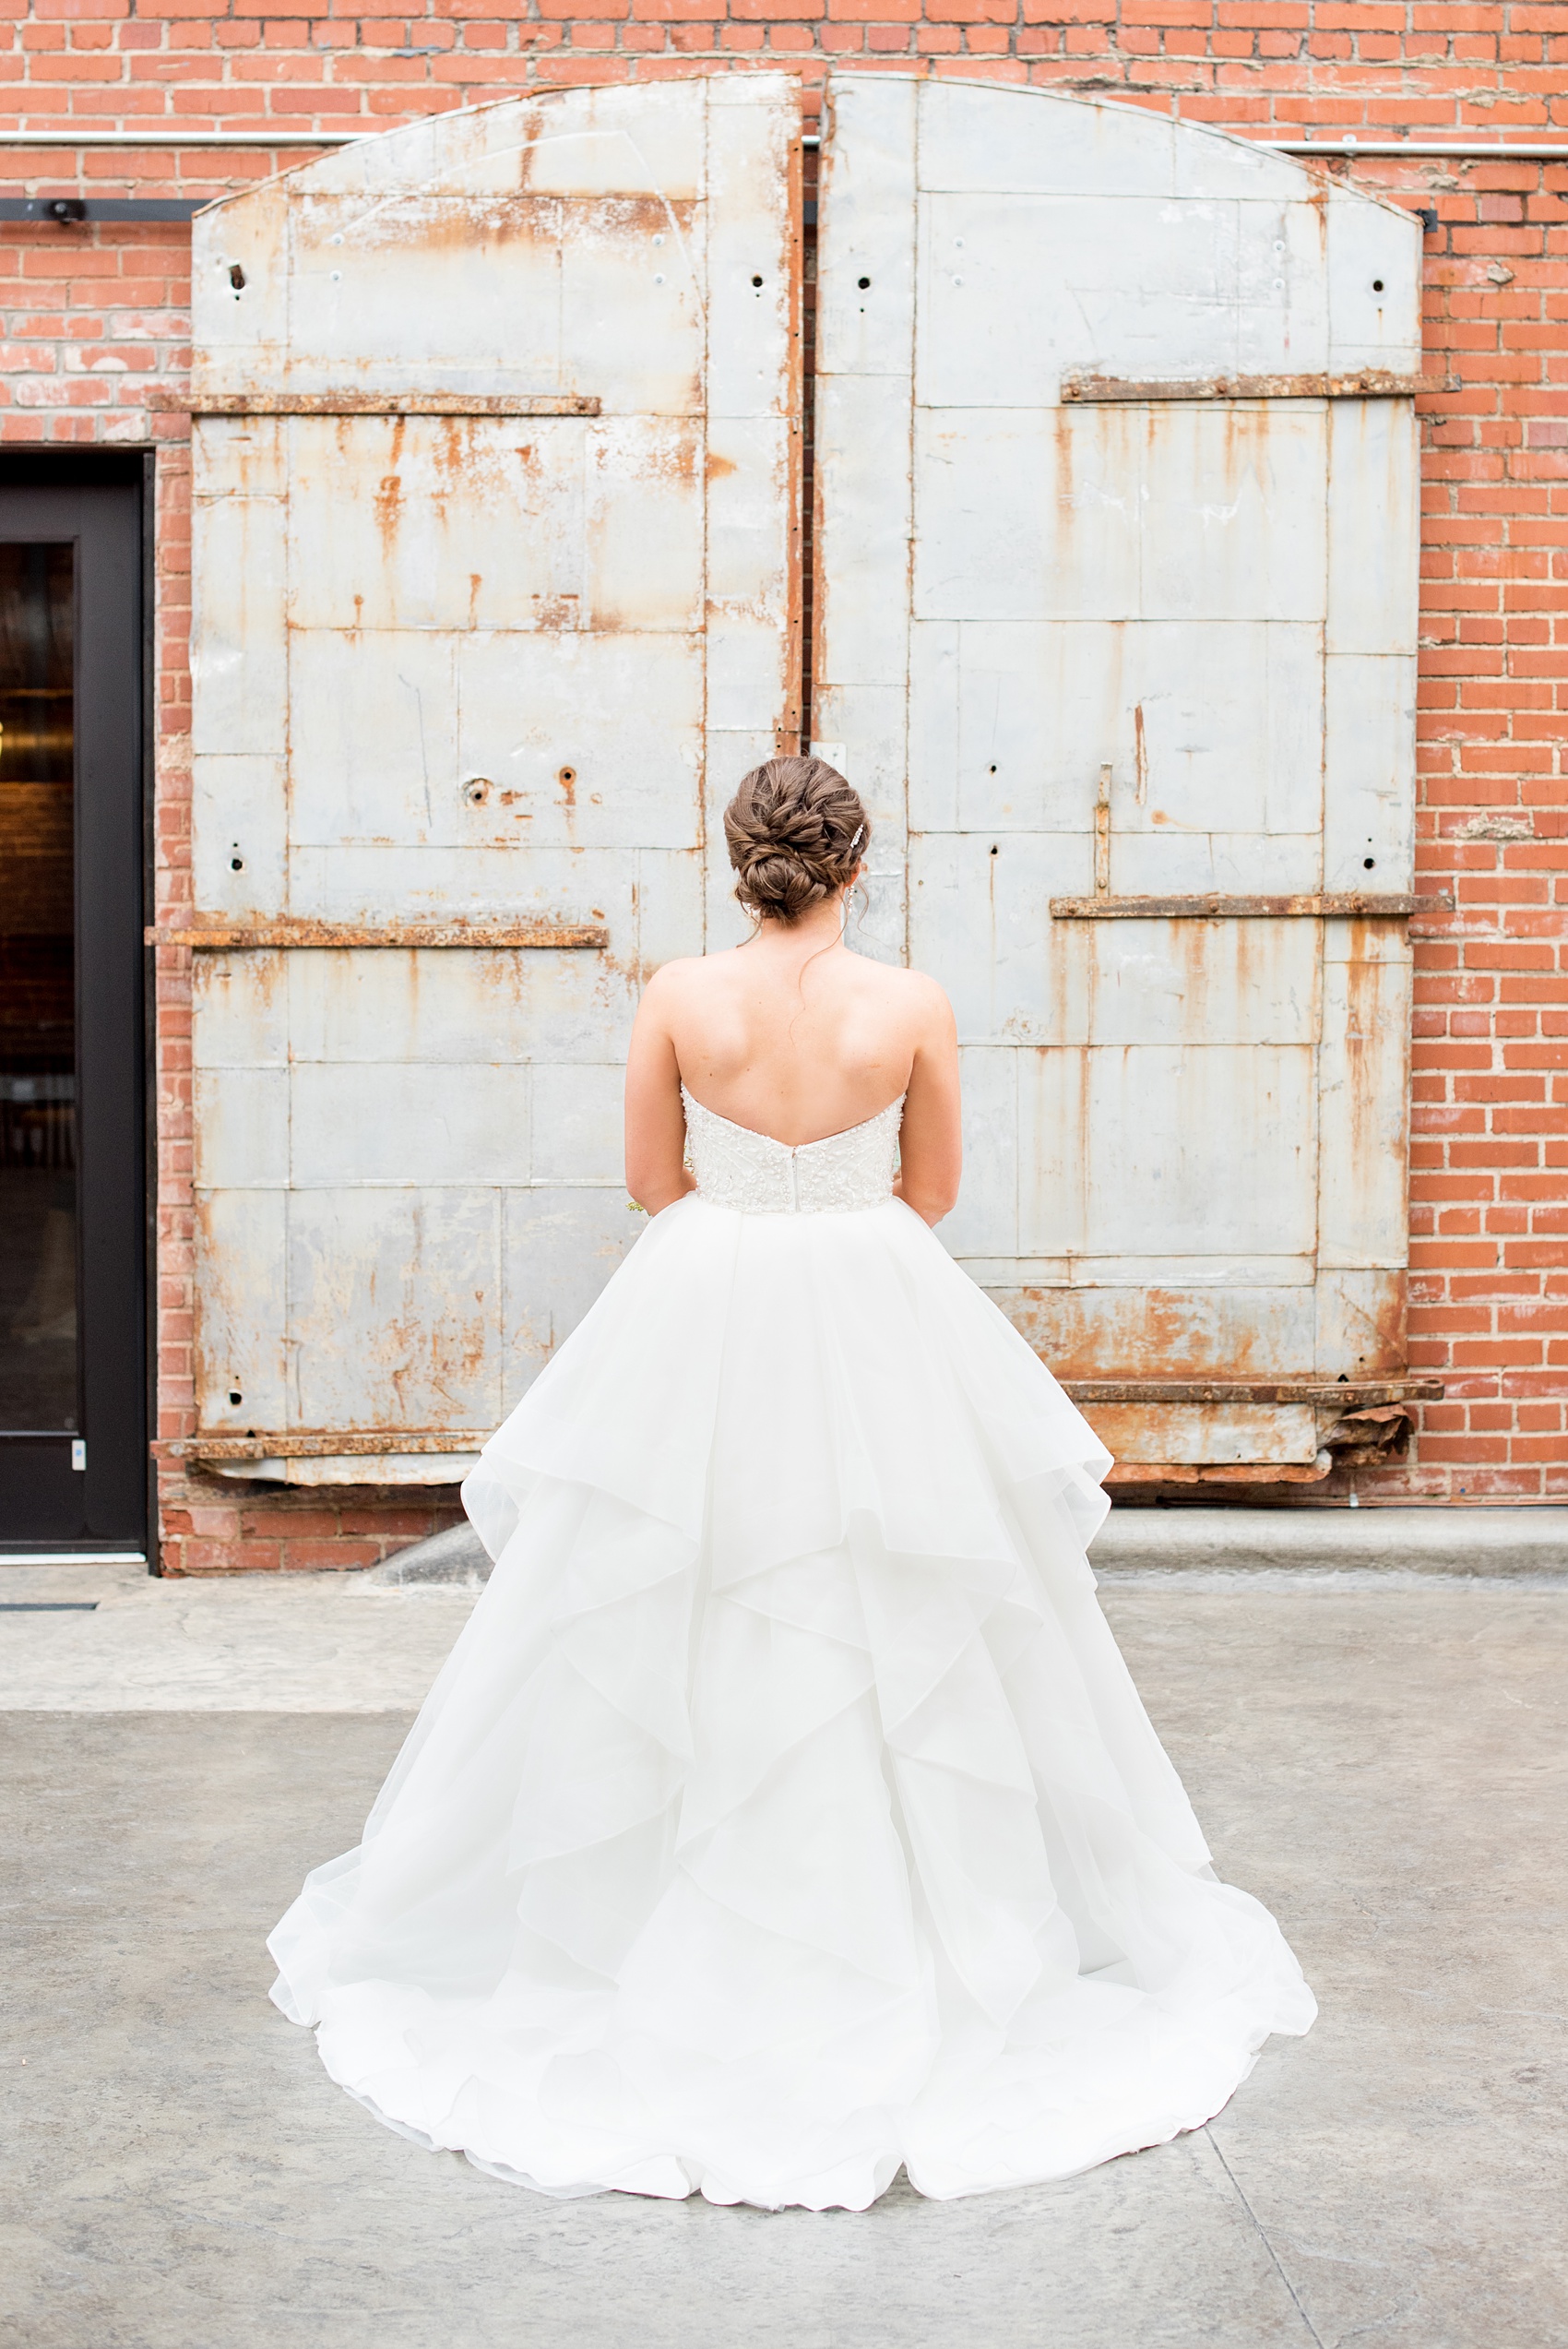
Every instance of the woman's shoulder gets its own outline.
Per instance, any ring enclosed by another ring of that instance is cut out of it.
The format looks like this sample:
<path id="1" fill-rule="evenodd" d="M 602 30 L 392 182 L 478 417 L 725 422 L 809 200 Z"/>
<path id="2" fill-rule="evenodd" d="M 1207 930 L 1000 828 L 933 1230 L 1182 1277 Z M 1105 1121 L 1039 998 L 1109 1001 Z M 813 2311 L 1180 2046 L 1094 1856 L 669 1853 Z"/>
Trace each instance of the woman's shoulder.
<path id="1" fill-rule="evenodd" d="M 925 972 L 881 961 L 852 950 L 835 957 L 840 983 L 883 998 L 907 1017 L 951 1017 L 948 997 L 940 984 Z M 739 948 L 719 948 L 699 956 L 674 958 L 659 965 L 646 984 L 645 1000 L 671 1004 L 706 990 L 733 984 L 742 973 L 742 954 Z"/>
<path id="2" fill-rule="evenodd" d="M 920 971 L 857 956 L 859 982 L 894 1002 L 905 1016 L 920 1019 L 952 1017 L 947 994 L 937 980 Z"/>
<path id="3" fill-rule="evenodd" d="M 703 955 L 673 958 L 660 964 L 646 982 L 641 993 L 639 1018 L 658 1027 L 680 1026 L 693 1018 L 711 1019 L 735 991 L 738 957 L 733 948 Z"/>
<path id="4" fill-rule="evenodd" d="M 710 976 L 712 964 L 719 958 L 713 956 L 675 957 L 659 964 L 647 979 L 644 990 L 644 1000 L 672 999 L 706 984 Z"/>

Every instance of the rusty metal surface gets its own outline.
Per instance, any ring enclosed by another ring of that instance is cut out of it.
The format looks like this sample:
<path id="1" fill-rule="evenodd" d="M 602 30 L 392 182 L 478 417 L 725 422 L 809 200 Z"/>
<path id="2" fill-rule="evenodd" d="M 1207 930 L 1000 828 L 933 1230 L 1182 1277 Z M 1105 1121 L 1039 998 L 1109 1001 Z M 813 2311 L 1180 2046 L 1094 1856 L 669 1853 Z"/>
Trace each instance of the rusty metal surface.
<path id="1" fill-rule="evenodd" d="M 1309 919 L 1345 918 L 1407 920 L 1414 913 L 1451 909 L 1446 900 L 1402 892 L 1319 892 L 1268 896 L 1195 894 L 1181 896 L 1126 896 L 1052 897 L 1049 910 L 1053 920 L 1206 919 Z"/>
<path id="2" fill-rule="evenodd" d="M 529 417 L 598 417 L 602 404 L 597 396 L 564 394 L 380 393 L 342 388 L 335 391 L 288 393 L 154 392 L 148 404 L 156 411 L 225 417 L 398 415 Z"/>
<path id="3" fill-rule="evenodd" d="M 1306 1379 L 1243 1380 L 1068 1379 L 1062 1382 L 1070 1398 L 1081 1403 L 1241 1403 L 1263 1404 L 1310 1403 L 1331 1405 L 1341 1411 L 1420 1400 L 1441 1401 L 1444 1391 L 1442 1380 L 1427 1377 L 1376 1380 L 1321 1380 Z"/>
<path id="4" fill-rule="evenodd" d="M 1232 1403 L 1221 1410 L 1202 1405 L 1142 1401 L 1135 1403 L 1086 1403 L 1084 1413 L 1123 1473 L 1131 1466 L 1293 1463 L 1303 1466 L 1314 1462 L 1320 1445 L 1315 1411 L 1309 1405 Z"/>
<path id="5" fill-rule="evenodd" d="M 603 924 L 524 924 L 497 922 L 410 923 L 388 922 L 375 926 L 298 919 L 259 923 L 218 923 L 199 914 L 187 925 L 163 924 L 148 927 L 143 934 L 147 945 L 178 945 L 195 951 L 350 948 L 597 950 L 608 948 L 611 934 Z"/>
<path id="6" fill-rule="evenodd" d="M 876 819 L 865 949 L 932 971 L 954 997 L 964 1064 L 966 1192 L 943 1237 L 1046 1359 L 1075 1383 L 1396 1381 L 1405 1367 L 1406 1164 L 1413 858 L 1420 234 L 1409 217 L 1236 141 L 1131 108 L 1025 91 L 837 70 L 830 76 L 819 209 L 814 734 L 837 743 Z M 1233 1397 L 1210 1402 L 1107 1401 L 1132 1480 L 1316 1478 L 1316 1409 Z"/>
<path id="7" fill-rule="evenodd" d="M 1448 378 L 1369 369 L 1340 375 L 1323 373 L 1133 379 L 1094 375 L 1069 375 L 1063 379 L 1061 394 L 1063 403 L 1146 403 L 1192 400 L 1408 399 L 1452 391 L 1460 387 Z"/>
<path id="8" fill-rule="evenodd" d="M 186 1438 L 170 1440 L 154 1447 L 160 1457 L 202 1460 L 250 1461 L 266 1457 L 307 1458 L 333 1455 L 367 1457 L 389 1450 L 413 1454 L 445 1454 L 477 1449 L 487 1439 L 490 1429 L 436 1430 L 398 1426 L 349 1432 L 341 1430 L 288 1430 L 244 1436 L 200 1431 Z"/>
<path id="9" fill-rule="evenodd" d="M 1165 1485 L 1269 1486 L 1278 1484 L 1315 1484 L 1328 1477 L 1335 1464 L 1334 1456 L 1324 1449 L 1311 1463 L 1269 1462 L 1242 1464 L 1117 1461 L 1105 1481 L 1111 1489 Z"/>
<path id="10" fill-rule="evenodd" d="M 499 1418 L 587 1307 L 637 1232 L 622 1188 L 620 1069 L 642 979 L 661 961 L 737 930 L 716 815 L 739 776 L 798 724 L 799 80 L 788 73 L 561 91 L 446 115 L 366 140 L 208 209 L 194 228 L 194 790 L 195 982 L 198 1420 L 209 1436 L 267 1430 L 265 1458 L 419 1461 L 403 1427 L 452 1431 L 451 1461 Z M 279 1451 L 283 1435 L 327 1434 L 326 1453 Z"/>

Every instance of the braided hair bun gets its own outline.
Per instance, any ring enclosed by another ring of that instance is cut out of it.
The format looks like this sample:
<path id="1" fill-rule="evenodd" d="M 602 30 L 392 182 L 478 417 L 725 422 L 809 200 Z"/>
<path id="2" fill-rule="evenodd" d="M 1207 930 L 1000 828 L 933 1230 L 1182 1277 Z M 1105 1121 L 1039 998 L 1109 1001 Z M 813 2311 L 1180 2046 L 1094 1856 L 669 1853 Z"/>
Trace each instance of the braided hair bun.
<path id="1" fill-rule="evenodd" d="M 870 842 L 869 823 L 861 798 L 846 780 L 824 760 L 810 757 L 777 757 L 745 775 L 723 817 L 730 859 L 737 873 L 736 899 L 757 916 L 790 923 L 851 881 Z"/>

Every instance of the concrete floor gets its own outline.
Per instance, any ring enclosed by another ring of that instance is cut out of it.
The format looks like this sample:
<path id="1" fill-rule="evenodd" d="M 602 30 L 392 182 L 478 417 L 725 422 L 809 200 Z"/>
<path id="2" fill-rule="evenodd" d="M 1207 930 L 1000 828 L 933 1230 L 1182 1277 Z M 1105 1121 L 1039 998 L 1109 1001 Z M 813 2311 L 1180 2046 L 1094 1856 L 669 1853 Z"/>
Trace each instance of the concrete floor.
<path id="1" fill-rule="evenodd" d="M 309 1866 L 350 1843 L 407 1721 L 408 1689 L 462 1620 L 461 1594 L 370 1594 L 347 1582 L 138 1591 L 91 1616 L 0 1614 L 0 1940 L 9 2126 L 0 2140 L 0 2339 L 23 2349 L 478 2349 L 519 2341 L 535 2349 L 1136 2349 L 1374 2343 L 1396 2349 L 1547 2349 L 1568 2341 L 1564 2178 L 1568 1982 L 1562 1828 L 1568 1764 L 1568 1587 L 1270 1577 L 1117 1581 L 1105 1601 L 1153 1713 L 1193 1791 L 1223 1870 L 1277 1909 L 1319 1994 L 1324 2016 L 1307 2041 L 1274 2044 L 1208 2130 L 1055 2187 L 943 2206 L 897 2189 L 867 2215 L 767 2214 L 611 2198 L 552 2204 L 397 2139 L 326 2081 L 309 2041 L 266 2003 L 265 1934 Z M 31 1595 L 28 1569 L 0 1569 L 0 1597 Z M 125 1709 L 113 1710 L 114 1640 L 124 1640 Z M 40 1569 L 55 1593 L 79 1570 Z"/>
<path id="2" fill-rule="evenodd" d="M 415 1711 L 475 1603 L 476 1590 L 446 1587 L 382 1590 L 367 1574 L 257 1574 L 206 1580 L 154 1580 L 139 1566 L 0 1567 L 0 1711 L 252 1711 L 281 1713 Z M 91 1612 L 25 1612 L 42 1602 Z"/>

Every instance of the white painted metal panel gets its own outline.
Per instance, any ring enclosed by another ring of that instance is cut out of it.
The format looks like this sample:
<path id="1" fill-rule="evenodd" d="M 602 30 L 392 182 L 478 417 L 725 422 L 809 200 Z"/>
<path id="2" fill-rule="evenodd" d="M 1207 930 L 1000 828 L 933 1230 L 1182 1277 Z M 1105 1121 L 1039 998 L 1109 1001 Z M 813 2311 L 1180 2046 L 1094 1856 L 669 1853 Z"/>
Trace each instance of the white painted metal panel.
<path id="1" fill-rule="evenodd" d="M 1318 1369 L 1320 1301 L 1326 1282 L 1342 1276 L 1308 1277 L 1230 1285 L 1223 1277 L 1228 1267 L 1222 1258 L 1196 1269 L 1212 1277 L 1191 1278 L 1194 1269 L 1144 1260 L 1112 1268 L 1124 1277 L 1114 1281 L 1097 1271 L 1092 1284 L 1065 1278 L 1061 1265 L 1021 1259 L 1011 1284 L 1001 1276 L 1006 1268 L 992 1265 L 987 1285 L 1024 1334 L 1069 1378 L 1105 1377 L 1128 1362 L 1142 1365 L 1140 1374 L 1188 1378 L 1311 1377 Z"/>
<path id="2" fill-rule="evenodd" d="M 1326 405 L 1304 400 L 1277 406 L 1168 404 L 1152 428 L 1147 410 L 1134 405 L 1062 409 L 915 407 L 914 612 L 918 618 L 1280 620 L 1323 624 L 1325 609 Z"/>
<path id="3" fill-rule="evenodd" d="M 504 1196 L 502 1352 L 510 1393 L 544 1367 L 553 1351 L 587 1312 L 625 1251 L 628 1228 L 639 1228 L 621 1190 L 552 1185 L 540 1179 L 526 1188 L 512 1186 Z"/>
<path id="4" fill-rule="evenodd" d="M 234 913 L 266 914 L 286 900 L 288 846 L 287 767 L 283 755 L 250 757 L 216 754 L 195 757 L 192 774 L 193 881 L 197 906 L 224 904 Z"/>
<path id="5" fill-rule="evenodd" d="M 966 828 L 1056 833 L 1075 829 L 1087 790 L 1091 805 L 1103 762 L 1129 780 L 1121 832 L 1315 834 L 1322 817 L 1322 725 L 1302 728 L 1302 712 L 1315 712 L 1324 681 L 1321 624 L 1239 622 L 1226 628 L 1195 628 L 1190 620 L 1148 621 L 918 622 L 909 634 L 911 690 L 921 718 L 911 744 L 911 804 L 924 811 L 956 781 L 954 816 Z"/>
<path id="6" fill-rule="evenodd" d="M 1184 1043 L 1028 1052 L 1020 1070 L 1020 1248 L 1028 1255 L 1069 1254 L 1088 1258 L 1184 1255 L 1225 1263 L 1238 1257 L 1311 1256 L 1314 1245 L 1316 1163 L 1313 1051 L 1305 1046 L 1197 1044 Z"/>
<path id="7" fill-rule="evenodd" d="M 501 1187 L 444 1186 L 425 1190 L 402 1184 L 381 1186 L 293 1187 L 289 1195 L 285 1260 L 288 1427 L 304 1429 L 484 1427 L 501 1413 L 508 1372 L 501 1346 Z M 256 1425 L 256 1419 L 225 1413 L 229 1425 Z"/>
<path id="8" fill-rule="evenodd" d="M 224 445 L 210 451 L 193 493 L 195 523 L 203 549 L 193 579 L 192 654 L 194 740 L 203 748 L 227 755 L 282 754 L 287 748 L 287 645 L 283 600 L 286 571 L 286 514 L 280 495 L 253 493 L 244 438 L 232 433 L 228 420 L 214 420 L 215 436 Z"/>
<path id="9" fill-rule="evenodd" d="M 981 86 L 841 73 L 831 77 L 820 217 L 815 734 L 840 742 L 909 876 L 902 951 L 948 984 L 964 1043 L 969 1185 L 948 1243 L 1060 1368 L 1099 1379 L 1335 1377 L 1401 1365 L 1409 952 L 1398 925 L 1284 918 L 1052 921 L 1052 896 L 1290 895 L 1411 887 L 1417 450 L 1411 402 L 1306 397 L 1081 399 L 1083 377 L 1204 384 L 1236 375 L 1308 377 L 1365 367 L 1408 375 L 1419 365 L 1419 230 L 1408 213 L 1324 183 L 1286 158 L 1128 108 Z M 1313 1462 L 1312 1411 L 1261 1402 L 1225 1408 L 1114 1405 L 1118 1445 L 1137 1462 Z M 881 888 L 882 952 L 897 891 Z"/>
<path id="10" fill-rule="evenodd" d="M 196 222 L 195 397 L 255 410 L 196 419 L 196 869 L 202 912 L 337 923 L 541 919 L 605 925 L 606 952 L 331 948 L 197 959 L 198 1414 L 205 1432 L 385 1434 L 387 1458 L 328 1455 L 322 1474 L 450 1476 L 453 1459 L 398 1452 L 397 1431 L 486 1428 L 548 1357 L 637 1231 L 622 1191 L 619 1093 L 628 1024 L 647 971 L 705 942 L 713 816 L 744 767 L 792 739 L 799 714 L 799 83 L 772 74 L 561 93 L 445 116 L 340 151 L 210 209 Z M 541 412 L 482 412 L 499 399 Z"/>
<path id="11" fill-rule="evenodd" d="M 289 1356 L 279 1338 L 288 1317 L 287 1245 L 288 1198 L 285 1189 L 245 1188 L 242 1184 L 208 1191 L 204 1198 L 200 1306 L 204 1353 L 230 1384 L 208 1399 L 215 1425 L 279 1427 L 290 1422 Z"/>

